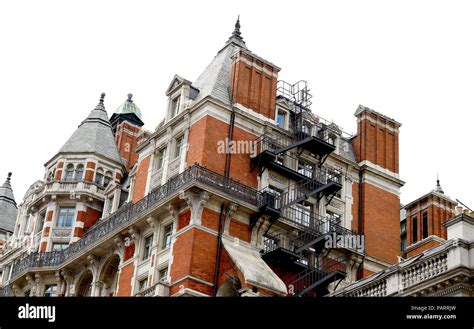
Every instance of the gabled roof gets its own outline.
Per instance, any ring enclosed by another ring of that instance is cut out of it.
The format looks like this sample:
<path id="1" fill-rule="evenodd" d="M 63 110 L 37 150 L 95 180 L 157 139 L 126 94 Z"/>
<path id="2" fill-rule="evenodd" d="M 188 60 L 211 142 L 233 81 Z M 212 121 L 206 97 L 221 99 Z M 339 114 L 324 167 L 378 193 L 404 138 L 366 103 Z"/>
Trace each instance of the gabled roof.
<path id="1" fill-rule="evenodd" d="M 9 173 L 7 178 L 3 185 L 0 188 L 0 230 L 8 231 L 9 232 L 13 232 L 14 230 L 17 214 L 17 207 L 13 192 L 10 181 L 12 173 Z"/>
<path id="2" fill-rule="evenodd" d="M 166 95 L 169 96 L 173 90 L 174 91 L 180 84 L 192 85 L 192 83 L 190 81 L 183 78 L 178 75 L 175 75 L 173 78 L 166 91 Z"/>
<path id="3" fill-rule="evenodd" d="M 99 104 L 91 112 L 87 118 L 81 123 L 73 134 L 58 152 L 58 154 L 67 153 L 92 153 L 100 155 L 119 164 L 122 164 L 111 127 L 104 105 L 104 100 L 105 94 L 102 94 Z"/>

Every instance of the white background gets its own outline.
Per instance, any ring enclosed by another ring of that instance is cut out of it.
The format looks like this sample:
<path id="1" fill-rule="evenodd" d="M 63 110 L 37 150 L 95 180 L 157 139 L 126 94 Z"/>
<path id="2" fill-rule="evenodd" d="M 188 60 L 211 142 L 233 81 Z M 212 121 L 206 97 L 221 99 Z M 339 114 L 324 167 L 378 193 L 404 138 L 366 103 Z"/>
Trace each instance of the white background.
<path id="1" fill-rule="evenodd" d="M 12 183 L 18 203 L 33 181 L 43 178 L 43 164 L 55 154 L 97 103 L 101 92 L 107 92 L 105 103 L 109 116 L 126 98 L 127 93 L 133 93 L 135 103 L 141 108 L 146 129 L 153 130 L 163 117 L 166 104 L 165 91 L 175 73 L 194 82 L 232 33 L 237 14 L 241 15 L 242 34 L 250 50 L 281 67 L 280 78 L 287 81 L 307 80 L 314 96 L 313 111 L 324 118 L 332 120 L 350 133 L 356 131 L 355 110 L 360 103 L 393 118 L 403 124 L 400 131 L 400 175 L 407 183 L 402 190 L 401 201 L 406 203 L 435 188 L 437 172 L 446 194 L 474 207 L 474 199 L 471 192 L 473 151 L 472 147 L 474 63 L 473 33 L 474 29 L 474 11 L 469 1 L 233 1 L 50 1 L 16 1 L 0 2 L 0 185 L 9 171 L 13 171 Z"/>

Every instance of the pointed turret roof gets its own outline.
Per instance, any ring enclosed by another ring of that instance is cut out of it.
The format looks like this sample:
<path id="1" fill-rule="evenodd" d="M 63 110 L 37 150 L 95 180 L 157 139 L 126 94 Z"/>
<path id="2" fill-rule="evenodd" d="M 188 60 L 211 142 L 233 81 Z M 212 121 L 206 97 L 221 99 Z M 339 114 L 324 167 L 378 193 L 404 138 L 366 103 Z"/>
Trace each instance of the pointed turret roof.
<path id="1" fill-rule="evenodd" d="M 242 49 L 247 50 L 247 48 L 240 31 L 240 20 L 238 17 L 234 30 L 222 49 L 217 54 L 212 61 L 198 78 L 192 86 L 200 91 L 199 92 L 195 100 L 197 102 L 207 96 L 211 96 L 216 99 L 221 101 L 230 106 L 231 102 L 229 91 L 231 77 L 232 61 L 232 57 L 237 50 Z"/>
<path id="2" fill-rule="evenodd" d="M 0 188 L 0 230 L 5 230 L 13 233 L 17 215 L 17 207 L 13 192 L 11 185 L 11 177 L 12 173 L 8 173 L 7 179 L 4 183 Z"/>
<path id="3" fill-rule="evenodd" d="M 95 153 L 118 163 L 123 164 L 117 148 L 114 137 L 104 104 L 105 93 L 102 93 L 99 103 L 91 112 L 87 118 L 81 123 L 73 134 L 63 146 L 58 153 Z"/>

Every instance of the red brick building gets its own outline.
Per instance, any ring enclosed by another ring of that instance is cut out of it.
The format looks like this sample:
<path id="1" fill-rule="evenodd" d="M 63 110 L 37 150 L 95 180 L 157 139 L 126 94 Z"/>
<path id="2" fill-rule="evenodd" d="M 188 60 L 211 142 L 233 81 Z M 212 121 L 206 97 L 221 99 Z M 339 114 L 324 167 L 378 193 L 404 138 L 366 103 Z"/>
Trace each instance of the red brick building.
<path id="1" fill-rule="evenodd" d="M 102 100 L 58 154 L 46 163 L 45 181 L 33 186 L 21 208 L 20 227 L 15 233 L 16 238 L 36 239 L 27 222 L 34 222 L 32 231 L 38 232 L 41 242 L 37 250 L 30 244 L 33 253 L 12 250 L 0 263 L 9 268 L 3 291 L 18 295 L 39 295 L 198 296 L 229 295 L 252 296 L 321 296 L 395 263 L 400 252 L 400 190 L 398 138 L 400 122 L 360 105 L 356 110 L 357 134 L 351 137 L 334 123 L 330 123 L 311 112 L 311 97 L 305 81 L 290 84 L 278 79 L 279 67 L 249 50 L 241 34 L 238 20 L 233 34 L 194 83 L 176 75 L 165 92 L 168 97 L 165 118 L 153 133 L 143 132 L 140 111 L 129 98 L 108 120 Z M 72 225 L 63 248 L 55 247 L 55 233 L 64 221 Z"/>

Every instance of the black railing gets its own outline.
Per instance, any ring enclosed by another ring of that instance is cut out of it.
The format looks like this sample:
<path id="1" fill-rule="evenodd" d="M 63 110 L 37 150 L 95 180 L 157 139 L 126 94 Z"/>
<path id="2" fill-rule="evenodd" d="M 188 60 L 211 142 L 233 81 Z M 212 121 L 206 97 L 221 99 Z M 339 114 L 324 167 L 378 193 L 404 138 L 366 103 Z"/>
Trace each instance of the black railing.
<path id="1" fill-rule="evenodd" d="M 272 251 L 277 248 L 283 248 L 294 252 L 299 253 L 307 247 L 311 247 L 311 243 L 320 237 L 330 235 L 333 241 L 330 248 L 343 248 L 352 249 L 361 248 L 363 251 L 363 246 L 357 245 L 356 242 L 357 233 L 353 230 L 346 228 L 341 225 L 336 217 L 328 215 L 326 216 L 321 216 L 300 207 L 291 206 L 282 211 L 278 220 L 290 226 L 295 227 L 298 231 L 294 234 L 290 234 L 285 230 L 265 234 L 264 243 L 264 250 L 262 250 L 262 254 Z M 269 241 L 273 239 L 273 243 L 271 244 L 274 248 L 269 248 L 269 244 L 265 246 L 265 240 Z"/>
<path id="2" fill-rule="evenodd" d="M 327 184 L 334 183 L 338 184 L 338 189 L 342 188 L 342 173 L 335 170 L 324 168 L 316 168 L 315 172 L 311 178 L 305 179 L 298 182 L 290 186 L 286 191 L 282 193 L 281 200 L 281 205 L 282 209 L 299 202 L 304 200 L 311 196 L 316 192 L 321 191 L 324 186 L 327 186 Z"/>
<path id="3" fill-rule="evenodd" d="M 346 269 L 346 258 L 342 257 L 337 259 L 326 257 L 315 267 L 304 270 L 294 276 L 289 280 L 288 279 L 289 284 L 288 285 L 290 294 L 294 296 L 302 296 L 317 287 L 318 283 L 333 273 L 337 271 L 341 273 L 345 273 Z"/>
<path id="4" fill-rule="evenodd" d="M 276 154 L 280 154 L 290 149 L 300 140 L 309 137 L 315 137 L 327 143 L 332 142 L 331 136 L 332 135 L 328 133 L 327 128 L 324 128 L 320 125 L 315 125 L 317 129 L 315 133 L 312 133 L 309 128 L 304 128 L 298 136 L 302 136 L 302 138 L 296 138 L 291 136 L 283 135 L 276 136 L 265 134 L 256 139 L 256 146 L 259 154 L 264 151 L 268 151 Z"/>
<path id="5" fill-rule="evenodd" d="M 200 182 L 207 185 L 211 188 L 217 190 L 226 194 L 233 198 L 249 203 L 256 206 L 259 192 L 254 189 L 195 164 L 187 169 L 176 177 L 171 179 L 165 184 L 150 193 L 135 204 L 128 203 L 124 205 L 115 212 L 106 218 L 100 220 L 89 230 L 84 234 L 82 238 L 63 250 L 59 251 L 32 253 L 15 264 L 12 271 L 12 278 L 29 268 L 35 268 L 51 266 L 58 266 L 78 253 L 86 247 L 98 241 L 139 216 L 141 213 L 155 205 L 160 201 L 181 190 L 184 186 L 193 182 Z"/>

